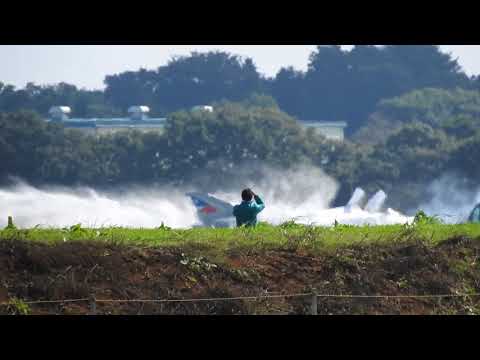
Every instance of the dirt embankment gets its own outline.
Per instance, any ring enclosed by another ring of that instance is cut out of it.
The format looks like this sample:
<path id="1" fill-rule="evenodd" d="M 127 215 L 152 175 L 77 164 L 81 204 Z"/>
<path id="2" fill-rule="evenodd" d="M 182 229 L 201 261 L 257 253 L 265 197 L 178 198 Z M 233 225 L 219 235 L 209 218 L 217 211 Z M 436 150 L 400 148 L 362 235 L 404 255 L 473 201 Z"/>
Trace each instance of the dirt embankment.
<path id="1" fill-rule="evenodd" d="M 313 287 L 321 294 L 390 295 L 480 293 L 480 241 L 459 237 L 430 248 L 420 243 L 400 244 L 380 246 L 354 246 L 311 255 L 306 251 L 287 249 L 271 251 L 231 251 L 216 263 L 199 255 L 199 250 L 126 247 L 90 242 L 69 242 L 53 246 L 19 241 L 0 241 L 0 302 L 10 301 L 15 298 L 27 301 L 88 298 L 92 294 L 98 299 L 172 299 L 217 298 L 310 292 Z M 97 303 L 97 313 L 102 314 L 309 314 L 310 298 L 279 298 L 253 301 L 237 300 L 189 303 Z M 442 299 L 373 299 L 319 298 L 318 314 L 480 314 L 480 297 Z M 26 312 L 33 314 L 87 314 L 89 310 L 88 302 L 29 305 Z M 21 312 L 21 306 L 1 305 L 1 314 Z"/>

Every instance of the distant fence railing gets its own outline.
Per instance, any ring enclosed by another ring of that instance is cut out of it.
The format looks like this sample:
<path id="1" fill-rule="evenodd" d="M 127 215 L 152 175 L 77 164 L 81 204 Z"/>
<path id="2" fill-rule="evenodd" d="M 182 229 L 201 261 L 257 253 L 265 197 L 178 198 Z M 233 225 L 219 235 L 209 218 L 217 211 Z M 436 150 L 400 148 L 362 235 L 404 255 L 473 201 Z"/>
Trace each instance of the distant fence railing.
<path id="1" fill-rule="evenodd" d="M 60 304 L 64 303 L 85 302 L 89 302 L 90 315 L 95 315 L 97 312 L 97 304 L 102 303 L 182 303 L 205 302 L 232 301 L 250 301 L 280 298 L 291 298 L 310 297 L 310 315 L 318 315 L 318 298 L 335 298 L 358 299 L 416 299 L 435 299 L 439 300 L 447 298 L 457 298 L 480 297 L 480 293 L 468 294 L 414 295 L 359 295 L 337 294 L 319 294 L 315 292 L 310 293 L 285 294 L 236 297 L 212 298 L 180 299 L 98 299 L 94 296 L 87 298 L 56 300 L 25 301 L 22 303 L 30 305 L 54 303 Z M 7 306 L 13 304 L 10 302 L 1 302 L 0 306 Z"/>

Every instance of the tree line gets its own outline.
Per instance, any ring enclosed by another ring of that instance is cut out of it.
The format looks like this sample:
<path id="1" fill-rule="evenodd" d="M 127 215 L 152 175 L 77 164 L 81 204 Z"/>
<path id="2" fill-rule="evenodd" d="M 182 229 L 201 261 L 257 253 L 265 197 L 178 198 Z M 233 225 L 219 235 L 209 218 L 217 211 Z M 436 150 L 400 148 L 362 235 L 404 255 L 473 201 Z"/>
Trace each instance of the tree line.
<path id="1" fill-rule="evenodd" d="M 298 119 L 312 121 L 347 121 L 349 125 L 348 131 L 351 135 L 364 125 L 380 101 L 402 95 L 413 90 L 426 88 L 480 90 L 480 81 L 478 77 L 469 77 L 463 72 L 456 59 L 440 51 L 439 46 L 421 45 L 400 45 L 378 46 L 358 45 L 347 51 L 338 46 L 319 46 L 311 53 L 307 71 L 298 71 L 290 67 L 283 68 L 272 78 L 262 76 L 251 58 L 245 58 L 225 52 L 192 53 L 188 56 L 174 57 L 165 65 L 153 70 L 143 69 L 105 76 L 105 91 L 87 91 L 65 83 L 49 86 L 28 85 L 23 89 L 16 89 L 10 85 L 0 84 L 0 111 L 34 110 L 45 116 L 51 105 L 67 105 L 73 108 L 73 116 L 84 117 L 114 116 L 125 113 L 128 106 L 141 104 L 150 106 L 153 116 L 162 116 L 197 105 L 204 105 L 223 100 L 235 102 L 242 101 L 254 93 L 272 96 L 283 111 Z"/>
<path id="2" fill-rule="evenodd" d="M 223 52 L 193 53 L 189 56 L 173 58 L 169 63 L 154 70 L 131 71 L 105 77 L 105 91 L 90 91 L 67 84 L 41 86 L 30 83 L 22 90 L 0 83 L 0 181 L 7 182 L 12 174 L 35 184 L 87 185 L 106 188 L 128 184 L 186 184 L 193 178 L 200 182 L 206 178 L 209 187 L 233 181 L 237 167 L 245 163 L 260 163 L 287 168 L 299 163 L 308 163 L 321 167 L 340 182 L 339 204 L 346 201 L 357 185 L 372 191 L 381 188 L 389 192 L 396 207 L 407 208 L 421 200 L 427 183 L 447 172 L 456 173 L 474 186 L 480 174 L 476 162 L 480 154 L 480 77 L 467 77 L 452 56 L 441 52 L 437 46 L 392 46 L 356 46 L 348 52 L 337 46 L 320 46 L 311 54 L 307 71 L 282 68 L 274 78 L 266 78 L 258 72 L 253 61 Z M 124 132 L 100 137 L 88 136 L 77 130 L 66 129 L 60 124 L 46 123 L 43 119 L 52 105 L 71 105 L 75 117 L 121 116 L 133 104 L 149 104 L 155 117 L 169 115 L 165 133 Z M 297 120 L 343 120 L 349 123 L 349 140 L 341 143 L 331 142 L 298 124 Z M 201 104 L 213 104 L 215 112 L 191 112 L 190 107 Z"/>
<path id="3" fill-rule="evenodd" d="M 49 123 L 33 112 L 0 112 L 0 181 L 7 182 L 12 174 L 35 184 L 87 185 L 102 188 L 131 184 L 185 185 L 195 183 L 211 190 L 216 186 L 231 182 L 238 176 L 238 168 L 244 164 L 262 163 L 279 168 L 289 168 L 302 162 L 320 167 L 340 182 L 341 188 L 337 202 L 344 203 L 357 185 L 373 192 L 381 188 L 388 192 L 395 207 L 407 209 L 416 205 L 425 193 L 425 186 L 446 172 L 456 173 L 475 186 L 480 173 L 476 162 L 480 155 L 480 124 L 478 120 L 480 93 L 476 91 L 431 89 L 411 92 L 379 103 L 357 136 L 376 127 L 379 121 L 392 124 L 384 134 L 377 134 L 374 142 L 351 141 L 335 142 L 300 126 L 296 119 L 280 109 L 274 98 L 262 95 L 254 95 L 240 102 L 222 101 L 214 103 L 214 112 L 182 110 L 170 114 L 164 133 L 121 132 L 99 137 L 84 134 L 78 130 L 64 128 L 61 123 Z"/>

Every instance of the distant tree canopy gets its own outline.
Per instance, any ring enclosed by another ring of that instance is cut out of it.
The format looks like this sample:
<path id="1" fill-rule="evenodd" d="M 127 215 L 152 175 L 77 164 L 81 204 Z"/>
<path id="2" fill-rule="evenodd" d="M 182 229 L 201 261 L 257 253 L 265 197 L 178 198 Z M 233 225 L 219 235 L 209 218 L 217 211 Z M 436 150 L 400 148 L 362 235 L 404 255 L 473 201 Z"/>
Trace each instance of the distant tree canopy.
<path id="1" fill-rule="evenodd" d="M 143 69 L 137 72 L 127 72 L 120 74 L 105 77 L 106 88 L 105 93 L 108 100 L 114 105 L 124 109 L 133 104 L 149 104 L 156 113 L 165 114 L 197 105 L 206 105 L 223 99 L 233 101 L 239 101 L 244 99 L 252 93 L 262 91 L 263 81 L 252 60 L 248 58 L 244 60 L 238 56 L 232 55 L 225 52 L 215 52 L 201 53 L 193 52 L 190 56 L 173 58 L 167 65 L 159 67 L 156 71 L 148 71 Z"/>
<path id="2" fill-rule="evenodd" d="M 0 181 L 6 181 L 10 175 L 18 176 L 34 184 L 88 185 L 102 188 L 114 185 L 139 184 L 175 184 L 190 183 L 199 179 L 198 174 L 206 174 L 208 188 L 221 181 L 227 182 L 236 178 L 238 166 L 258 163 L 283 168 L 302 163 L 311 164 L 323 168 L 325 172 L 338 180 L 341 186 L 340 203 L 347 201 L 356 185 L 374 191 L 380 189 L 400 195 L 393 199 L 406 208 L 419 199 L 425 190 L 415 188 L 414 184 L 425 184 L 449 171 L 454 171 L 473 181 L 478 179 L 477 165 L 480 146 L 480 131 L 469 132 L 471 122 L 455 122 L 447 126 L 433 127 L 428 124 L 413 121 L 402 125 L 383 141 L 372 146 L 345 142 L 333 142 L 304 129 L 291 117 L 282 111 L 268 97 L 254 96 L 247 101 L 235 103 L 225 101 L 216 103 L 214 112 L 183 110 L 169 115 L 166 131 L 162 134 L 127 131 L 96 137 L 84 134 L 78 130 L 65 129 L 60 123 L 47 123 L 32 112 L 0 113 Z"/>
<path id="3" fill-rule="evenodd" d="M 385 146 L 377 149 L 372 155 L 375 158 L 381 159 L 390 164 L 396 164 L 399 169 L 405 169 L 406 173 L 398 172 L 392 172 L 386 176 L 397 176 L 407 180 L 429 180 L 441 172 L 441 168 L 445 163 L 445 154 L 449 152 L 450 146 L 446 134 L 440 130 L 437 130 L 425 124 L 419 123 L 415 123 L 406 125 L 387 139 Z"/>
<path id="4" fill-rule="evenodd" d="M 469 79 L 452 56 L 440 51 L 438 46 L 422 45 L 397 45 L 381 46 L 357 45 L 351 50 L 344 50 L 339 46 L 319 46 L 310 56 L 307 71 L 298 71 L 290 67 L 282 68 L 274 78 L 267 78 L 259 73 L 252 59 L 242 57 L 219 51 L 202 53 L 194 52 L 188 56 L 174 57 L 165 65 L 153 70 L 143 69 L 105 76 L 105 91 L 78 90 L 75 86 L 63 83 L 52 86 L 38 86 L 30 83 L 25 89 L 15 90 L 12 86 L 0 84 L 0 111 L 34 110 L 44 115 L 51 105 L 67 105 L 73 107 L 73 116 L 103 116 L 125 114 L 128 107 L 134 105 L 146 105 L 150 107 L 154 116 L 165 116 L 169 113 L 199 105 L 206 105 L 223 100 L 239 102 L 247 98 L 253 93 L 271 95 L 283 111 L 302 120 L 317 121 L 346 121 L 350 124 L 347 130 L 351 135 L 363 126 L 380 101 L 400 96 L 413 90 L 426 88 L 453 89 L 457 87 L 467 89 L 480 89 L 478 78 Z"/>
<path id="5" fill-rule="evenodd" d="M 432 88 L 427 88 L 413 91 L 400 96 L 380 101 L 366 125 L 357 132 L 353 138 L 359 142 L 368 143 L 374 143 L 385 140 L 390 134 L 399 129 L 402 125 L 413 122 L 419 122 L 430 125 L 436 128 L 441 128 L 451 135 L 462 137 L 471 136 L 476 129 L 480 128 L 480 92 L 457 88 L 448 90 Z"/>
<path id="6" fill-rule="evenodd" d="M 398 97 L 381 101 L 378 107 L 378 111 L 388 118 L 400 120 L 404 122 L 409 121 L 420 121 L 434 126 L 438 126 L 455 116 L 463 116 L 480 119 L 480 92 L 474 91 L 470 91 L 458 88 L 449 90 L 432 88 L 425 88 L 427 89 L 416 90 Z"/>
<path id="7" fill-rule="evenodd" d="M 480 168 L 478 164 L 480 157 L 480 133 L 477 131 L 473 136 L 459 143 L 460 144 L 456 147 L 451 156 L 450 167 L 455 170 L 463 174 L 468 179 L 474 179 L 477 184 L 480 177 Z"/>
<path id="8" fill-rule="evenodd" d="M 103 91 L 92 91 L 80 89 L 73 85 L 65 83 L 60 83 L 56 85 L 40 86 L 33 83 L 28 83 L 24 89 L 16 89 L 11 85 L 6 85 L 0 82 L 0 111 L 7 112 L 13 112 L 23 110 L 34 111 L 44 116 L 48 114 L 49 109 L 53 106 L 58 105 L 70 106 L 73 112 L 72 116 L 87 117 L 107 115 L 115 115 L 119 113 L 117 109 L 112 108 L 105 100 Z"/>
<path id="9" fill-rule="evenodd" d="M 224 103 L 213 113 L 197 111 L 189 112 L 185 111 L 174 113 L 169 117 L 166 133 L 171 145 L 181 153 L 174 157 L 180 161 L 191 162 L 192 167 L 202 168 L 208 166 L 208 159 L 221 159 L 228 163 L 237 164 L 243 161 L 260 160 L 265 160 L 273 164 L 289 165 L 298 160 L 304 148 L 304 141 L 306 134 L 296 121 L 275 107 L 244 106 L 240 104 Z M 189 144 L 188 148 L 185 144 Z"/>
<path id="10" fill-rule="evenodd" d="M 342 195 L 349 196 L 356 185 L 373 191 L 379 188 L 389 191 L 404 186 L 397 200 L 406 206 L 419 198 L 415 185 L 430 181 L 447 171 L 455 171 L 473 181 L 479 177 L 476 165 L 480 143 L 480 83 L 478 77 L 469 79 L 450 55 L 440 52 L 438 46 L 356 46 L 348 52 L 337 46 L 320 46 L 311 55 L 307 71 L 297 71 L 290 67 L 281 69 L 275 78 L 267 79 L 260 75 L 251 59 L 244 59 L 224 52 L 194 53 L 190 56 L 174 58 L 166 65 L 154 70 L 131 71 L 105 77 L 106 91 L 88 91 L 63 83 L 51 86 L 28 85 L 22 90 L 0 83 L 0 180 L 6 180 L 9 175 L 16 175 L 34 183 L 82 184 L 107 187 L 115 184 L 183 182 L 202 169 L 210 171 L 209 179 L 235 175 L 235 167 L 244 162 L 261 162 L 282 167 L 305 162 L 321 167 L 341 183 Z M 52 104 L 72 106 L 74 117 L 120 116 L 130 105 L 149 105 L 153 115 L 169 115 L 165 134 L 125 132 L 97 138 L 42 121 Z M 315 121 L 347 121 L 356 142 L 335 143 L 302 128 L 295 119 Z M 214 113 L 190 110 L 194 105 L 213 105 Z M 19 111 L 23 109 L 34 110 L 37 114 Z"/>
<path id="11" fill-rule="evenodd" d="M 34 183 L 64 183 L 69 184 L 86 182 L 88 178 L 85 169 L 91 167 L 90 173 L 96 171 L 93 153 L 93 140 L 76 131 L 65 131 L 62 125 L 47 123 L 39 118 L 36 114 L 29 112 L 20 112 L 18 113 L 0 113 L 0 160 L 2 165 L 0 169 L 0 179 L 5 180 L 9 175 L 19 176 Z"/>
<path id="12" fill-rule="evenodd" d="M 315 120 L 344 120 L 350 122 L 349 131 L 354 132 L 365 122 L 379 101 L 403 94 L 414 89 L 429 87 L 448 88 L 471 86 L 470 80 L 462 71 L 456 60 L 452 59 L 450 55 L 442 53 L 437 46 L 418 46 L 397 45 L 384 47 L 372 46 L 356 46 L 350 51 L 343 50 L 338 46 L 318 46 L 316 51 L 311 55 L 307 73 L 296 72 L 292 69 L 281 69 L 272 85 L 272 92 L 283 110 L 304 119 Z"/>
<path id="13" fill-rule="evenodd" d="M 325 138 L 308 133 L 291 117 L 279 110 L 272 98 L 256 95 L 241 103 L 221 102 L 216 104 L 214 112 L 200 111 L 181 111 L 170 114 L 165 133 L 142 133 L 134 131 L 126 131 L 98 137 L 83 134 L 78 130 L 64 129 L 61 123 L 47 123 L 32 112 L 0 113 L 0 160 L 2 164 L 0 178 L 6 180 L 9 175 L 17 175 L 35 183 L 56 182 L 69 185 L 80 184 L 104 186 L 111 184 L 141 183 L 178 181 L 191 178 L 191 174 L 201 169 L 212 169 L 213 174 L 221 174 L 220 163 L 232 167 L 244 162 L 256 161 L 286 167 L 303 160 L 326 143 Z"/>
<path id="14" fill-rule="evenodd" d="M 106 77 L 106 98 L 115 106 L 125 109 L 133 103 L 150 104 L 156 113 L 165 114 L 177 110 L 221 100 L 240 101 L 255 92 L 272 94 L 282 110 L 301 119 L 316 121 L 328 120 L 333 121 L 344 120 L 350 123 L 349 132 L 355 131 L 364 123 L 379 101 L 403 94 L 414 89 L 429 87 L 448 88 L 473 86 L 454 59 L 448 54 L 442 53 L 437 46 L 397 46 L 355 46 L 350 52 L 337 46 L 318 46 L 316 51 L 311 54 L 307 72 L 297 71 L 290 67 L 281 69 L 274 79 L 267 79 L 260 75 L 251 59 L 245 59 L 223 52 L 193 53 L 187 57 L 178 57 L 154 71 L 141 70 Z"/>

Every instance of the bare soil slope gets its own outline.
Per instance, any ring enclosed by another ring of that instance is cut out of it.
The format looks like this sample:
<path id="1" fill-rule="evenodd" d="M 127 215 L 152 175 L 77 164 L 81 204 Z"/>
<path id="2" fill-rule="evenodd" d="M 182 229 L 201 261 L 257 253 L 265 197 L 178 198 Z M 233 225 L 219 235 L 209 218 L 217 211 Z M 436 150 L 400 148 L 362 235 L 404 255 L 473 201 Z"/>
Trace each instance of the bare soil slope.
<path id="1" fill-rule="evenodd" d="M 435 246 L 426 246 L 420 242 L 400 243 L 388 245 L 351 246 L 312 254 L 307 251 L 284 249 L 265 251 L 230 251 L 218 262 L 199 256 L 201 249 L 146 248 L 112 245 L 95 242 L 68 242 L 52 246 L 33 242 L 0 240 L 0 302 L 7 302 L 15 298 L 26 301 L 87 298 L 92 294 L 98 299 L 174 299 L 217 298 L 279 294 L 305 293 L 316 287 L 319 294 L 382 295 L 410 295 L 480 293 L 480 241 L 458 236 Z M 186 303 L 145 303 L 139 302 L 97 303 L 97 313 L 102 314 L 309 314 L 310 299 L 301 297 L 250 301 L 238 300 Z M 444 299 L 375 299 L 319 298 L 318 314 L 480 314 L 480 297 L 460 297 Z M 70 303 L 29 305 L 29 314 L 89 314 L 88 301 Z M 0 313 L 5 314 L 19 312 L 15 306 L 3 304 L 0 308 Z"/>

